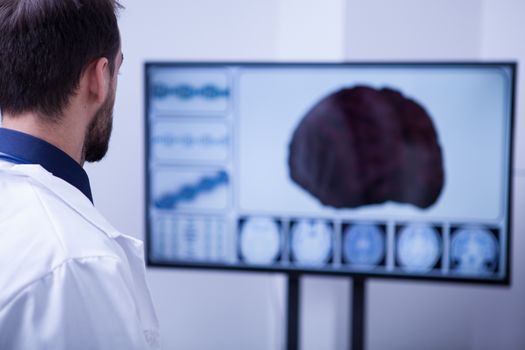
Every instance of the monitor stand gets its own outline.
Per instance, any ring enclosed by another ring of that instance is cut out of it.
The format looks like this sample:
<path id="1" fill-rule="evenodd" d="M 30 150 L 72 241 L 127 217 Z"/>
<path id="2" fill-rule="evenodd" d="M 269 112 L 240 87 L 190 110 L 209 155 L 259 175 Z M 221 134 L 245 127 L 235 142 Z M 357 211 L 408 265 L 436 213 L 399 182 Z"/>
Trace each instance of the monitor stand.
<path id="1" fill-rule="evenodd" d="M 352 319 L 352 323 L 349 342 L 350 350 L 364 350 L 365 331 L 366 299 L 366 277 L 358 276 L 352 278 L 351 309 Z M 287 350 L 299 350 L 300 328 L 300 298 L 301 294 L 300 281 L 301 274 L 296 272 L 292 272 L 288 274 L 288 297 L 287 320 Z"/>

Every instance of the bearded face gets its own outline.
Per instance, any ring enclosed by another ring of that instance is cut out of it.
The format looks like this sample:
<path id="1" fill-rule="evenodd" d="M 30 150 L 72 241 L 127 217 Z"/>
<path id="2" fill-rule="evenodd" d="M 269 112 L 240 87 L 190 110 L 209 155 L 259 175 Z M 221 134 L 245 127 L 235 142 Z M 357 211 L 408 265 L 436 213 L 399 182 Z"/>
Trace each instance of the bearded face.
<path id="1" fill-rule="evenodd" d="M 115 99 L 115 90 L 113 88 L 96 114 L 88 127 L 84 143 L 83 150 L 84 160 L 88 162 L 99 162 L 106 154 L 108 149 L 112 128 L 113 110 Z"/>

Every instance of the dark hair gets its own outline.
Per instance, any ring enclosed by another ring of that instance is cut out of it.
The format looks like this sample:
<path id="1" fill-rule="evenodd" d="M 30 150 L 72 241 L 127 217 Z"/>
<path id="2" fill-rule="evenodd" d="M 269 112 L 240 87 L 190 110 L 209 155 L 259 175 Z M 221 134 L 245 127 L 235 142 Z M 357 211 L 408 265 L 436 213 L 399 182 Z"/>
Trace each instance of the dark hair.
<path id="1" fill-rule="evenodd" d="M 2 0 L 0 4 L 0 107 L 4 113 L 17 114 L 30 111 L 40 113 L 51 118 L 58 118 L 77 88 L 82 74 L 89 64 L 98 58 L 105 57 L 109 60 L 110 73 L 114 74 L 115 62 L 120 46 L 120 36 L 117 22 L 116 13 L 122 6 L 115 0 Z"/>

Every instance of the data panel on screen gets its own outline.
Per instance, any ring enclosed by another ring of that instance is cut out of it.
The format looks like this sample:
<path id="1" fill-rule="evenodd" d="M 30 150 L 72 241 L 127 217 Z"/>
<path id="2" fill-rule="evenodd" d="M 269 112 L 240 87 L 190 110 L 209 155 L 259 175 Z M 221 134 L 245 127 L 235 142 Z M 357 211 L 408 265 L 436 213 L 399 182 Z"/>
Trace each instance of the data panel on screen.
<path id="1" fill-rule="evenodd" d="M 147 63 L 146 68 L 146 150 L 148 262 L 153 265 L 255 270 L 296 271 L 318 273 L 426 278 L 497 283 L 508 283 L 510 230 L 510 180 L 515 65 L 509 63 L 459 64 L 289 64 Z"/>

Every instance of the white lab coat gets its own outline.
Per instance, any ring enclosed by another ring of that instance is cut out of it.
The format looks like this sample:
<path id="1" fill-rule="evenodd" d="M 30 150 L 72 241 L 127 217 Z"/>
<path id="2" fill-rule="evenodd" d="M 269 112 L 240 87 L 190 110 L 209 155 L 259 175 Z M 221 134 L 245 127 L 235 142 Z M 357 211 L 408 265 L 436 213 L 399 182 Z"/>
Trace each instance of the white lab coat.
<path id="1" fill-rule="evenodd" d="M 158 324 L 145 278 L 145 271 L 142 242 L 120 233 L 109 224 L 78 189 L 51 174 L 38 165 L 15 165 L 0 160 L 0 350 L 21 349 L 25 350 L 40 349 L 109 349 L 113 350 L 152 349 L 159 347 Z"/>

